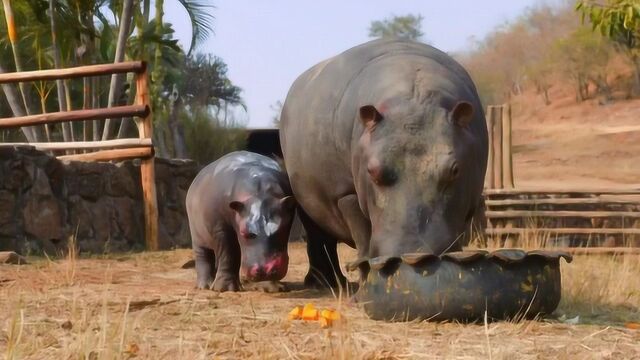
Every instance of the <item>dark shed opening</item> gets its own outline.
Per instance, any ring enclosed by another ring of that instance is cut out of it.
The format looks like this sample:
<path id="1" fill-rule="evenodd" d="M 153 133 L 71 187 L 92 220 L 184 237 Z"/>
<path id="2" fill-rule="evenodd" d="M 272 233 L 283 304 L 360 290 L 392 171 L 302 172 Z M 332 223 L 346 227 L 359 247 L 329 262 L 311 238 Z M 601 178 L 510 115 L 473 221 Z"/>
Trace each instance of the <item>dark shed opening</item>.
<path id="1" fill-rule="evenodd" d="M 260 129 L 247 129 L 247 137 L 246 150 L 267 156 L 272 157 L 276 155 L 282 159 L 282 153 L 279 135 L 279 130 L 276 128 L 264 128 Z"/>

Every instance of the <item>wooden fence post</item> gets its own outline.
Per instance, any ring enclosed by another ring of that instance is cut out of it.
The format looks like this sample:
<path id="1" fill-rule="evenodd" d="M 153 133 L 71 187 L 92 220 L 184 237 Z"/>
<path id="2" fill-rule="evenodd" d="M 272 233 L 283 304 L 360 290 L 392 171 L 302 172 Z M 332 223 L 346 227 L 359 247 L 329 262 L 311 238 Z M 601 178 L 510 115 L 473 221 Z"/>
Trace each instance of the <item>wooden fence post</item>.
<path id="1" fill-rule="evenodd" d="M 503 162 L 502 149 L 503 145 L 502 120 L 502 111 L 501 106 L 495 106 L 492 114 L 493 120 L 493 137 L 494 175 L 494 188 L 503 189 Z"/>
<path id="2" fill-rule="evenodd" d="M 154 157 L 142 159 L 141 164 L 141 178 L 145 215 L 145 240 L 147 249 L 153 251 L 158 250 L 158 214 L 157 199 L 155 181 Z M 149 105 L 148 73 L 145 66 L 145 70 L 137 74 L 136 79 L 136 103 L 140 105 Z M 136 118 L 136 122 L 139 132 L 139 137 L 152 139 L 152 111 L 149 111 L 146 117 Z"/>
<path id="3" fill-rule="evenodd" d="M 512 148 L 512 130 L 511 107 L 509 103 L 502 106 L 502 114 L 501 112 L 502 120 L 502 183 L 504 188 L 513 189 L 514 187 L 513 169 Z"/>
<path id="4" fill-rule="evenodd" d="M 495 189 L 494 168 L 494 161 L 493 140 L 493 136 L 494 118 L 493 114 L 496 108 L 490 104 L 487 108 L 486 117 L 488 136 L 488 157 L 486 177 L 487 187 L 491 189 Z"/>

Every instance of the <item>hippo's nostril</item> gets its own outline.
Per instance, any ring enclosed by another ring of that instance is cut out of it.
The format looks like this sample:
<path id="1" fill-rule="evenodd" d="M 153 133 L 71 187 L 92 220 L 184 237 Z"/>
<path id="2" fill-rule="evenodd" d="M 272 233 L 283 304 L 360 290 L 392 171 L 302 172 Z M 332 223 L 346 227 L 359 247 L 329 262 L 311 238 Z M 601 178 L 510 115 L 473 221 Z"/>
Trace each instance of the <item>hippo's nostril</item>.
<path id="1" fill-rule="evenodd" d="M 367 168 L 367 172 L 368 172 L 372 180 L 376 185 L 381 186 L 390 186 L 394 184 L 397 180 L 397 176 L 393 169 L 388 167 L 384 167 L 378 164 L 374 165 L 370 164 Z"/>

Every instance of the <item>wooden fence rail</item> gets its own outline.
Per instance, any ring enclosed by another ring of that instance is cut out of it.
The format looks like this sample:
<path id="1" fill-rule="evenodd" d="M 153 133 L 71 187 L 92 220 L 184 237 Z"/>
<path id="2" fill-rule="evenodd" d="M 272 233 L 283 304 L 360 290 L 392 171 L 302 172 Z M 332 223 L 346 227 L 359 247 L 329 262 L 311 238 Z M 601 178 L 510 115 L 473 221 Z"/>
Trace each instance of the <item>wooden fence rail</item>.
<path id="1" fill-rule="evenodd" d="M 48 124 L 89 120 L 101 120 L 111 118 L 118 118 L 131 116 L 140 117 L 146 117 L 150 113 L 150 109 L 148 105 L 127 105 L 108 108 L 89 109 L 83 110 L 68 111 L 48 113 L 17 117 L 0 119 L 0 129 L 6 129 Z"/>
<path id="2" fill-rule="evenodd" d="M 111 149 L 115 149 L 137 147 L 153 147 L 152 140 L 150 139 L 124 138 L 126 139 L 119 139 L 99 141 L 88 141 L 66 142 L 51 142 L 29 143 L 0 143 L 0 147 L 7 147 L 24 146 L 33 147 L 38 150 L 45 151 L 68 150 L 90 150 Z"/>
<path id="3" fill-rule="evenodd" d="M 483 215 L 487 222 L 483 234 L 504 240 L 535 237 L 543 240 L 551 237 L 551 241 L 557 236 L 568 236 L 572 244 L 586 244 L 595 245 L 613 240 L 640 247 L 640 191 L 635 189 L 530 189 L 485 189 L 484 195 L 485 211 Z M 600 253 L 595 250 L 585 250 L 581 253 Z"/>
<path id="4" fill-rule="evenodd" d="M 136 95 L 135 104 L 108 108 L 78 110 L 0 119 L 0 129 L 4 129 L 56 123 L 128 117 L 134 117 L 139 134 L 139 139 L 125 139 L 60 143 L 43 143 L 27 144 L 38 149 L 50 151 L 57 150 L 97 150 L 89 153 L 57 156 L 62 160 L 93 161 L 110 161 L 137 158 L 141 158 L 141 178 L 145 218 L 145 240 L 148 250 L 158 250 L 158 215 L 152 137 L 151 111 L 148 90 L 148 78 L 146 62 L 132 61 L 123 63 L 92 65 L 61 69 L 8 73 L 0 74 L 0 84 L 47 80 L 56 80 L 127 73 L 136 73 Z M 16 146 L 25 145 L 24 143 L 5 143 L 0 146 Z"/>
<path id="5" fill-rule="evenodd" d="M 132 61 L 110 64 L 103 64 L 82 66 L 62 69 L 57 69 L 30 71 L 22 72 L 4 73 L 0 74 L 0 84 L 36 81 L 45 80 L 56 80 L 108 75 L 123 73 L 131 73 L 142 74 L 147 72 L 147 67 L 145 62 L 141 61 Z"/>

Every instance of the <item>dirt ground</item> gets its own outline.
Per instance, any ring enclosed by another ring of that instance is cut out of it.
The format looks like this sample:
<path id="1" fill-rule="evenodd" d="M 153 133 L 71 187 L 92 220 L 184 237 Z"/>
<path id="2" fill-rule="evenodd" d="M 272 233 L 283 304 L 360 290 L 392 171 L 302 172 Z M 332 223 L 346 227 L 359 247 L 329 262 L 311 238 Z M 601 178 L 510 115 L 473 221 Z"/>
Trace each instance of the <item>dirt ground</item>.
<path id="1" fill-rule="evenodd" d="M 591 188 L 612 187 L 640 187 L 640 125 L 638 121 L 640 100 L 620 100 L 604 105 L 600 104 L 596 98 L 577 104 L 570 89 L 554 88 L 551 93 L 552 103 L 545 107 L 540 96 L 530 93 L 514 98 L 512 103 L 513 125 L 514 174 L 516 186 L 521 187 Z"/>
<path id="2" fill-rule="evenodd" d="M 119 358 L 170 359 L 264 358 L 271 359 L 378 359 L 453 358 L 525 359 L 554 358 L 565 359 L 640 358 L 640 330 L 630 329 L 640 322 L 640 259 L 636 256 L 576 258 L 572 264 L 563 265 L 563 299 L 553 318 L 535 321 L 470 324 L 414 322 L 408 323 L 387 323 L 369 320 L 360 305 L 353 303 L 346 294 L 301 289 L 300 283 L 308 266 L 303 243 L 295 243 L 290 245 L 291 265 L 285 281 L 295 290 L 286 293 L 268 294 L 256 292 L 221 293 L 194 290 L 195 273 L 193 269 L 181 269 L 181 265 L 191 257 L 188 250 L 119 255 L 97 258 L 30 259 L 31 265 L 0 265 L 0 353 L 8 359 L 110 359 Z M 319 308 L 337 308 L 347 321 L 330 329 L 321 329 L 317 322 L 287 321 L 287 314 L 293 307 L 311 302 Z M 354 253 L 350 248 L 340 247 L 342 261 L 353 259 Z"/>

